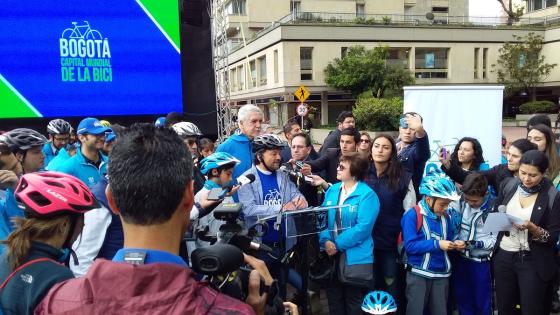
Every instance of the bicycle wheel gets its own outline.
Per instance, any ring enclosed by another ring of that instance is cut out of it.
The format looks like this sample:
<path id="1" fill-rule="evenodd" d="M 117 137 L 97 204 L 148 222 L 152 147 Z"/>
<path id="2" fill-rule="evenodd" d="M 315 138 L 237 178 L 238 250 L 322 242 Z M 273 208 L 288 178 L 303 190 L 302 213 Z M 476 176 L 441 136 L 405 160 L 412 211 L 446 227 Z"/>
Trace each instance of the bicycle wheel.
<path id="1" fill-rule="evenodd" d="M 100 32 L 96 30 L 90 30 L 85 34 L 84 38 L 87 39 L 98 40 L 102 40 L 103 38 Z"/>
<path id="2" fill-rule="evenodd" d="M 61 36 L 63 38 L 68 39 L 73 38 L 77 38 L 78 36 L 76 34 L 74 29 L 68 28 L 64 30 Z"/>

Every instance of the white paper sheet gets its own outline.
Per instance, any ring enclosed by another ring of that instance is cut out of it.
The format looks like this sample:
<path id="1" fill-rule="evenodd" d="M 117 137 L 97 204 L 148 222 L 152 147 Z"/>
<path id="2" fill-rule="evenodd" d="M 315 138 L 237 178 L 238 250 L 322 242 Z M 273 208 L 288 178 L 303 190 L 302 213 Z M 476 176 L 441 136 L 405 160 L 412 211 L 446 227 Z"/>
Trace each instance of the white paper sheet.
<path id="1" fill-rule="evenodd" d="M 482 233 L 489 233 L 496 234 L 501 231 L 509 231 L 513 228 L 513 224 L 509 217 L 506 213 L 489 213 L 483 228 Z"/>

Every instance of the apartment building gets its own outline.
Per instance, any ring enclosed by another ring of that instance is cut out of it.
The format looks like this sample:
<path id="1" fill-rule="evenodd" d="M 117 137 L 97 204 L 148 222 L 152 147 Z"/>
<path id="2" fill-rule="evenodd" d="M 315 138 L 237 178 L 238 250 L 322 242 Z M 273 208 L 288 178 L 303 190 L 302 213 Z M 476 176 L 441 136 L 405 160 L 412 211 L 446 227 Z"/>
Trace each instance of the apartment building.
<path id="1" fill-rule="evenodd" d="M 525 35 L 532 31 L 545 37 L 546 44 L 543 52 L 548 63 L 560 63 L 560 54 L 552 53 L 560 48 L 560 28 L 541 25 L 512 25 L 478 24 L 470 22 L 467 16 L 440 15 L 412 14 L 411 4 L 418 5 L 422 1 L 401 1 L 399 8 L 394 7 L 392 11 L 368 11 L 368 0 L 348 1 L 302 0 L 296 10 L 279 21 L 257 32 L 253 38 L 232 49 L 228 57 L 229 71 L 223 77 L 224 83 L 229 85 L 233 108 L 249 103 L 256 104 L 264 110 L 266 118 L 272 125 L 280 125 L 295 114 L 296 107 L 299 103 L 294 96 L 295 90 L 301 85 L 306 86 L 311 95 L 307 102 L 314 109 L 313 120 L 315 125 L 332 124 L 340 111 L 351 109 L 355 102 L 350 94 L 330 88 L 325 83 L 324 68 L 335 59 L 343 57 L 349 47 L 360 45 L 371 48 L 381 45 L 390 47 L 389 63 L 407 68 L 415 75 L 417 85 L 450 85 L 460 84 L 479 85 L 496 84 L 497 78 L 491 67 L 496 63 L 502 43 L 512 40 L 514 35 Z M 543 85 L 542 93 L 560 96 L 560 69 L 557 68 Z M 326 3 L 344 3 L 345 9 L 328 7 L 328 13 L 311 4 Z M 350 8 L 349 4 L 365 4 L 364 11 L 347 12 Z M 457 3 L 454 1 L 441 1 L 431 0 L 430 4 Z M 469 11 L 466 2 L 460 9 Z M 294 7 L 294 1 L 287 8 Z"/>

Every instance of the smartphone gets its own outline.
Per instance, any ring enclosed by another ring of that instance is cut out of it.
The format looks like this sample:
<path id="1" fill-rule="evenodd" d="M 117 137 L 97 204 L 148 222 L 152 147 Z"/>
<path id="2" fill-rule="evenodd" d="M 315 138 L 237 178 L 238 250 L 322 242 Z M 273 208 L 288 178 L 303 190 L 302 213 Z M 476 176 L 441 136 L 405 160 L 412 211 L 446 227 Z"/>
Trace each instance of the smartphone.
<path id="1" fill-rule="evenodd" d="M 399 121 L 399 125 L 401 128 L 406 129 L 408 128 L 408 122 L 407 124 L 406 119 L 405 117 L 401 117 Z"/>
<path id="2" fill-rule="evenodd" d="M 441 151 L 442 155 L 442 156 L 444 160 L 447 159 L 447 153 L 448 153 L 445 147 L 442 147 Z"/>
<path id="3" fill-rule="evenodd" d="M 224 198 L 227 191 L 222 188 L 215 188 L 211 189 L 208 195 L 207 199 L 210 200 L 214 201 L 223 199 Z"/>

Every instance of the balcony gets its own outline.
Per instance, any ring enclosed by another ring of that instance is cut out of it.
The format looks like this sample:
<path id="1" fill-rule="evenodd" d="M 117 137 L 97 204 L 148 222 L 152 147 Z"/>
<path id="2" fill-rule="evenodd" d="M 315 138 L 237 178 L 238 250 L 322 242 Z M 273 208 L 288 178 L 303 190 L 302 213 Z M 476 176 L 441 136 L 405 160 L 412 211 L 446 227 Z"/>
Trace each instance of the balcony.
<path id="1" fill-rule="evenodd" d="M 242 27 L 242 23 L 247 23 L 248 21 L 248 16 L 246 15 L 230 14 L 226 17 L 226 28 L 227 36 L 230 37 L 235 37 L 240 31 L 240 27 Z"/>
<path id="2" fill-rule="evenodd" d="M 417 1 L 415 0 L 404 0 L 404 7 L 412 7 L 416 5 L 417 3 Z"/>

